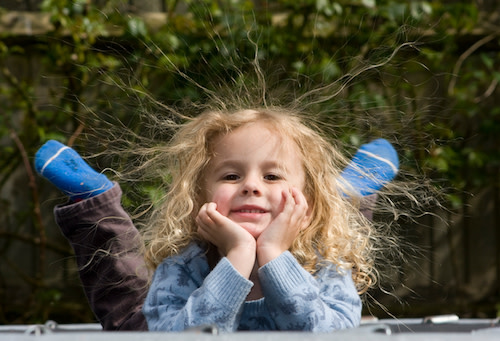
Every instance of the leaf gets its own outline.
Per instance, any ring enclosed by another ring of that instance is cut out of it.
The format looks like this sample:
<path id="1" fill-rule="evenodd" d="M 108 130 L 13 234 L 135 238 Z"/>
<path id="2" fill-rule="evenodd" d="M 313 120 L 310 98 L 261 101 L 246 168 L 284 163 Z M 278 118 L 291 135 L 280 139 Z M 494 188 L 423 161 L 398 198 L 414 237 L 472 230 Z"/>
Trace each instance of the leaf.
<path id="1" fill-rule="evenodd" d="M 143 20 L 139 18 L 135 17 L 134 17 L 127 21 L 128 32 L 134 37 L 143 37 L 147 36 L 147 29 L 145 24 Z"/>
<path id="2" fill-rule="evenodd" d="M 376 0 L 361 0 L 362 5 L 368 8 L 374 8 L 376 5 Z"/>
<path id="3" fill-rule="evenodd" d="M 495 60 L 489 56 L 489 55 L 485 53 L 481 53 L 480 56 L 481 59 L 486 66 L 489 70 L 493 70 L 494 66 L 494 64 Z"/>

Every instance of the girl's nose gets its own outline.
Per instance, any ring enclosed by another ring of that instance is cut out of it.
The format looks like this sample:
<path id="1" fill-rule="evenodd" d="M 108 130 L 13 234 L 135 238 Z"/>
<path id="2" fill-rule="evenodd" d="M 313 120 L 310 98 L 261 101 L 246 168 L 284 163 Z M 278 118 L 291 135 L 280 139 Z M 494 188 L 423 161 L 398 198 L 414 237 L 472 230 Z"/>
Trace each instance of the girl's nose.
<path id="1" fill-rule="evenodd" d="M 245 179 L 245 180 L 242 187 L 242 192 L 245 196 L 250 194 L 255 195 L 260 195 L 261 191 L 259 183 L 256 179 L 248 178 L 249 179 Z"/>
<path id="2" fill-rule="evenodd" d="M 260 193 L 261 192 L 257 189 L 252 189 L 252 190 L 247 188 L 243 190 L 243 194 L 246 195 L 250 194 L 250 193 L 254 195 L 259 195 Z"/>

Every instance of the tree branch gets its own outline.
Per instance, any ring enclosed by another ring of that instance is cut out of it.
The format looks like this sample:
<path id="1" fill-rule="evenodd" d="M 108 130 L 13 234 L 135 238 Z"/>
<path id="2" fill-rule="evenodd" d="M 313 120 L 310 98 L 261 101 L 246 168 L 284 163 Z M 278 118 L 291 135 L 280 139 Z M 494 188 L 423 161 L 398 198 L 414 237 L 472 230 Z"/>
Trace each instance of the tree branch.
<path id="1" fill-rule="evenodd" d="M 40 279 L 44 278 L 45 257 L 46 242 L 47 244 L 45 230 L 41 213 L 38 190 L 36 183 L 35 177 L 28 157 L 26 151 L 22 142 L 14 131 L 11 131 L 10 135 L 13 140 L 16 144 L 20 152 L 29 181 L 29 186 L 31 190 L 33 201 L 34 209 L 33 207 L 33 212 L 35 220 L 35 227 L 38 233 L 40 239 L 39 244 L 39 271 L 38 275 Z"/>
<path id="2" fill-rule="evenodd" d="M 453 95 L 454 90 L 457 80 L 460 69 L 465 60 L 471 55 L 479 48 L 495 38 L 498 35 L 495 33 L 493 33 L 481 39 L 467 49 L 459 58 L 453 69 L 452 78 L 448 87 L 448 94 Z"/>

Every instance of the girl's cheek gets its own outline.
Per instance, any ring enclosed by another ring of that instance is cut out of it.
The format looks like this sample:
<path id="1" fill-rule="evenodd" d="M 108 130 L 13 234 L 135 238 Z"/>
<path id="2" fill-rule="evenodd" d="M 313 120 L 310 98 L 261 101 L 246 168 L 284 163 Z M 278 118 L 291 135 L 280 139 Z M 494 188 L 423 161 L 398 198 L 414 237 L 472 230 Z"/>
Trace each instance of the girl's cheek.
<path id="1" fill-rule="evenodd" d="M 217 206 L 217 211 L 223 215 L 228 216 L 230 208 L 230 201 L 228 197 L 223 195 L 222 196 L 219 192 L 219 195 L 214 195 L 211 199 L 210 197 L 210 201 L 215 203 Z"/>

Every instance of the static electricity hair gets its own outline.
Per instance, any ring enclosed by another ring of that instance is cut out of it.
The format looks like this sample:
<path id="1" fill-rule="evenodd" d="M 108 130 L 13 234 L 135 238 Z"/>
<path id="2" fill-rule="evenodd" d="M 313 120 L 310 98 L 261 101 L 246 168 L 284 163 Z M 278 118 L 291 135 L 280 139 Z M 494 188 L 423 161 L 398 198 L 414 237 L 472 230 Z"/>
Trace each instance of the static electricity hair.
<path id="1" fill-rule="evenodd" d="M 282 140 L 283 144 L 292 143 L 297 147 L 305 175 L 305 183 L 304 194 L 308 200 L 312 218 L 308 227 L 299 234 L 290 250 L 302 266 L 313 275 L 324 262 L 336 264 L 339 271 L 351 270 L 357 289 L 362 293 L 376 282 L 377 278 L 373 253 L 374 247 L 373 241 L 375 230 L 360 212 L 355 200 L 349 200 L 345 193 L 349 191 L 339 180 L 340 172 L 348 162 L 335 144 L 325 137 L 309 115 L 298 110 L 264 106 L 260 108 L 248 108 L 237 110 L 209 110 L 188 119 L 177 128 L 172 138 L 165 146 L 157 147 L 156 159 L 161 160 L 165 174 L 160 175 L 167 182 L 168 192 L 165 196 L 152 216 L 152 220 L 143 230 L 145 241 L 145 261 L 151 269 L 155 269 L 164 258 L 177 254 L 191 242 L 203 242 L 197 232 L 195 218 L 204 201 L 204 177 L 208 166 L 213 156 L 214 143 L 222 136 L 229 134 L 237 128 L 256 122 L 263 123 Z"/>

